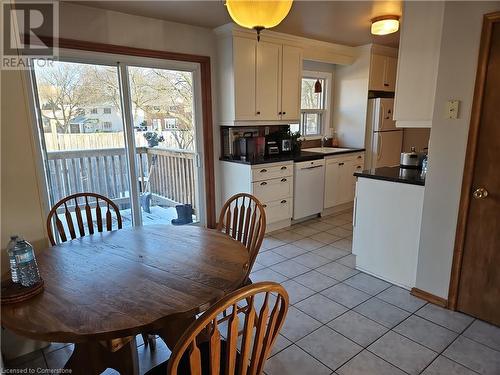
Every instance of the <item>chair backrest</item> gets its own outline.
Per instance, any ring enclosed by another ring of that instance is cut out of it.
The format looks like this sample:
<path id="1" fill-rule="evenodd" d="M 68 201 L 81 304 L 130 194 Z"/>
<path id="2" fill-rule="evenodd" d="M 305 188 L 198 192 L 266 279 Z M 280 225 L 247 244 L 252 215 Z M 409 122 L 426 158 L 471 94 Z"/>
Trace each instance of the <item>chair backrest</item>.
<path id="1" fill-rule="evenodd" d="M 113 219 L 111 211 L 114 210 L 117 223 L 117 229 L 122 229 L 122 220 L 120 212 L 117 206 L 113 201 L 106 197 L 95 193 L 90 193 L 84 192 L 71 195 L 64 198 L 54 205 L 48 215 L 46 224 L 49 239 L 52 245 L 56 244 L 52 227 L 53 220 L 55 219 L 55 231 L 59 236 L 60 240 L 65 243 L 68 239 L 68 233 L 70 239 L 74 239 L 78 237 L 82 237 L 86 235 L 86 228 L 89 235 L 95 233 L 94 224 L 95 221 L 97 232 L 111 231 L 113 227 Z M 64 206 L 64 224 L 57 212 L 57 211 Z M 101 210 L 101 203 L 105 208 L 104 216 Z M 72 213 L 70 209 L 74 209 L 74 218 Z M 74 221 L 74 220 L 76 220 L 76 227 Z M 86 212 L 83 215 L 82 211 Z M 105 220 L 103 222 L 103 215 Z"/>
<path id="2" fill-rule="evenodd" d="M 289 301 L 287 292 L 281 285 L 274 282 L 260 282 L 239 289 L 220 300 L 201 315 L 186 331 L 176 345 L 169 360 L 167 374 L 172 375 L 177 375 L 180 362 L 183 356 L 187 355 L 191 374 L 202 374 L 202 368 L 209 368 L 209 375 L 219 375 L 221 367 L 225 368 L 227 374 L 254 375 L 261 374 L 267 359 L 286 317 Z M 202 340 L 208 341 L 208 352 L 209 363 L 203 363 L 199 345 Z M 221 313 L 228 309 L 232 311 L 225 317 L 219 320 Z M 225 350 L 221 350 L 221 336 L 225 337 Z M 221 353 L 226 354 L 222 359 Z"/>
<path id="3" fill-rule="evenodd" d="M 236 240 L 242 242 L 249 252 L 249 266 L 248 273 L 250 273 L 255 260 L 265 235 L 266 225 L 266 217 L 264 207 L 257 198 L 250 194 L 244 193 L 240 193 L 231 197 L 222 207 L 217 226 L 217 230 L 222 231 L 229 235 Z"/>

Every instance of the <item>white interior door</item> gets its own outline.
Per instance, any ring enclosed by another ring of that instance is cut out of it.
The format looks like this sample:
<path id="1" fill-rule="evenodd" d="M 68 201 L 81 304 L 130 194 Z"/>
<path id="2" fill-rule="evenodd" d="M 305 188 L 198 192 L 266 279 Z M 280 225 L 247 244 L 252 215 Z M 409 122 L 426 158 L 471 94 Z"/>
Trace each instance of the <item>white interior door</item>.
<path id="1" fill-rule="evenodd" d="M 397 131 L 379 132 L 374 132 L 373 143 L 373 149 L 376 153 L 376 157 L 371 166 L 376 168 L 399 165 L 402 145 L 403 132 L 398 130 Z"/>

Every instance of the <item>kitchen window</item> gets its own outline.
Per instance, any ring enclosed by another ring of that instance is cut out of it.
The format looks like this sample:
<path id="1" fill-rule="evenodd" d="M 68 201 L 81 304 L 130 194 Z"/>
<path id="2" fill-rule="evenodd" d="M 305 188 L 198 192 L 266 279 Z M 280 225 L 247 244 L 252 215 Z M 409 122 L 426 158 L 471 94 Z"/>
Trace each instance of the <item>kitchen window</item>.
<path id="1" fill-rule="evenodd" d="M 330 86 L 331 78 L 331 73 L 321 72 L 304 71 L 301 83 L 301 111 L 300 124 L 291 127 L 291 131 L 299 131 L 303 137 L 313 138 L 322 136 L 327 132 L 329 121 Z"/>

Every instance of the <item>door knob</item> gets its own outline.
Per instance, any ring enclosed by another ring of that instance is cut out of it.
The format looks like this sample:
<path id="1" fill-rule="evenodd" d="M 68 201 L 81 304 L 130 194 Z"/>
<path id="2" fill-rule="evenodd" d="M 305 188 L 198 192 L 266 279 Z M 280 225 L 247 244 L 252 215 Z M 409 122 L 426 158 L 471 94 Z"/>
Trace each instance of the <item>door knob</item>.
<path id="1" fill-rule="evenodd" d="M 478 199 L 483 199 L 487 197 L 489 193 L 488 192 L 486 189 L 487 188 L 480 187 L 482 188 L 477 188 L 473 193 L 473 198 Z"/>

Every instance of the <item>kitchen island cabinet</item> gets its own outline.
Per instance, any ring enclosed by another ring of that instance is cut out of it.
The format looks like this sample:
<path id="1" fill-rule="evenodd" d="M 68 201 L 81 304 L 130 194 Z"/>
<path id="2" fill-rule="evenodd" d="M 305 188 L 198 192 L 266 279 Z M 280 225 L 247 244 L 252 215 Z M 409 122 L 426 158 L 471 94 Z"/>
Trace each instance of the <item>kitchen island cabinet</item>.
<path id="1" fill-rule="evenodd" d="M 356 257 L 356 267 L 360 270 L 405 288 L 410 289 L 415 286 L 418 251 L 419 246 L 425 179 L 421 177 L 419 171 L 400 170 L 398 166 L 371 171 L 367 171 L 355 174 L 357 178 L 353 226 L 353 253 Z"/>

